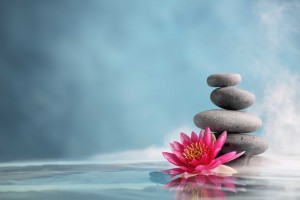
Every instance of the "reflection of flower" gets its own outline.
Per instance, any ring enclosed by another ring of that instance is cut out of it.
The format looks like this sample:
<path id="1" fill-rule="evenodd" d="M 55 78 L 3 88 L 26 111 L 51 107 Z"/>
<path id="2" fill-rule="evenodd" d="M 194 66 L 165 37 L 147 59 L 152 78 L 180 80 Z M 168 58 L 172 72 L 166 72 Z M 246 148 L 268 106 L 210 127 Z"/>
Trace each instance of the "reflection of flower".
<path id="1" fill-rule="evenodd" d="M 222 133 L 218 140 L 215 139 L 214 134 L 213 137 L 209 128 L 205 128 L 207 129 L 201 131 L 199 136 L 193 131 L 190 137 L 183 133 L 181 133 L 181 143 L 175 141 L 170 144 L 173 153 L 163 152 L 163 156 L 171 163 L 180 167 L 163 171 L 169 174 L 175 175 L 183 173 L 194 174 L 210 174 L 213 172 L 219 171 L 217 167 L 221 167 L 222 164 L 230 161 L 242 155 L 244 152 L 237 154 L 235 152 L 231 152 L 223 155 L 215 159 L 215 158 L 223 146 L 226 140 L 227 135 L 226 131 Z"/>
<path id="2" fill-rule="evenodd" d="M 235 184 L 237 184 L 236 179 L 237 178 L 231 177 L 211 175 L 198 175 L 187 178 L 178 178 L 166 184 L 165 188 L 169 188 L 171 191 L 175 191 L 175 200 L 200 199 L 226 199 L 226 195 L 225 191 L 236 192 Z"/>

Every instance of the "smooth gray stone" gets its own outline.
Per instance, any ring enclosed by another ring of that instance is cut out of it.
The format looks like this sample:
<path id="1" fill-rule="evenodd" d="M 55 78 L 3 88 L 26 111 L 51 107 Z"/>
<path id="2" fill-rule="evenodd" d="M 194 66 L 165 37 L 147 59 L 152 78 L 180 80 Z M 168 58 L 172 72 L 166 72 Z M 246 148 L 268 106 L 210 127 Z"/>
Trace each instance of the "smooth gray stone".
<path id="1" fill-rule="evenodd" d="M 225 143 L 222 149 L 220 154 L 224 154 L 232 151 L 236 151 L 238 153 L 245 151 L 244 155 L 248 156 L 261 154 L 262 153 L 266 151 L 268 147 L 268 144 L 261 138 L 255 135 L 247 134 L 229 134 L 231 133 L 227 134 L 227 138 Z M 221 134 L 216 134 L 216 138 L 217 137 Z"/>
<path id="2" fill-rule="evenodd" d="M 198 113 L 194 118 L 194 122 L 196 126 L 204 130 L 207 126 L 208 127 L 214 132 L 221 132 L 225 131 L 235 133 L 247 133 L 255 131 L 261 127 L 262 126 L 262 122 L 260 118 L 256 115 L 245 112 L 238 111 L 234 111 L 218 109 L 219 110 L 210 110 Z"/>
<path id="3" fill-rule="evenodd" d="M 241 110 L 250 107 L 255 101 L 255 95 L 249 92 L 235 87 L 229 86 L 230 87 L 225 87 L 216 89 L 211 93 L 210 97 L 212 102 L 219 107 L 230 110 Z"/>
<path id="4" fill-rule="evenodd" d="M 210 75 L 207 79 L 207 84 L 212 87 L 221 87 L 232 86 L 236 85 L 240 83 L 242 79 L 240 74 L 234 73 L 223 73 L 221 74 L 216 74 Z"/>

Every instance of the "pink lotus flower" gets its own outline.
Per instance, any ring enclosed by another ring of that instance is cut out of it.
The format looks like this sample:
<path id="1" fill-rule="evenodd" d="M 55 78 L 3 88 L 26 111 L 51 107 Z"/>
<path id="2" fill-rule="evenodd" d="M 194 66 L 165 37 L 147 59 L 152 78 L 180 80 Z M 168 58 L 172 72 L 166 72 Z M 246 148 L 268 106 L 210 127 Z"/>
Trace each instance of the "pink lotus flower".
<path id="1" fill-rule="evenodd" d="M 175 141 L 170 144 L 173 153 L 166 152 L 162 152 L 163 156 L 171 163 L 179 167 L 167 170 L 163 170 L 163 172 L 173 175 L 176 175 L 184 173 L 193 174 L 209 174 L 219 172 L 218 168 L 224 168 L 222 164 L 228 162 L 237 158 L 243 154 L 244 152 L 237 154 L 235 152 L 231 152 L 223 155 L 217 158 L 216 157 L 223 146 L 226 140 L 227 134 L 225 130 L 220 136 L 217 141 L 214 136 L 211 132 L 209 128 L 204 129 L 206 130 L 201 130 L 199 136 L 194 132 L 191 133 L 191 137 L 187 136 L 184 132 L 180 134 L 181 143 Z M 226 170 L 230 167 L 225 166 Z"/>
<path id="2" fill-rule="evenodd" d="M 165 189 L 168 189 L 175 192 L 175 200 L 201 199 L 226 199 L 226 191 L 237 193 L 235 185 L 243 185 L 238 183 L 236 178 L 232 177 L 221 176 L 211 175 L 198 175 L 187 178 L 178 178 L 173 180 L 165 185 Z"/>

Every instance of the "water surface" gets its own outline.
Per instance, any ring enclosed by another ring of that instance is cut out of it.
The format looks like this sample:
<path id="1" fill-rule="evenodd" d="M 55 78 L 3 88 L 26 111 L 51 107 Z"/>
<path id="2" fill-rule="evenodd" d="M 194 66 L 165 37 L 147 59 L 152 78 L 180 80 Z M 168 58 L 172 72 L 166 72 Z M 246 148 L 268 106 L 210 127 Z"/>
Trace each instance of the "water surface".
<path id="1" fill-rule="evenodd" d="M 24 163 L 18 164 L 8 163 L 0 165 L 0 199 L 29 199 L 33 200 L 38 199 L 55 199 L 59 200 L 72 199 L 113 199 L 147 199 L 226 199 L 300 199 L 300 162 L 298 158 L 273 159 L 261 157 L 242 159 L 230 164 L 241 172 L 230 177 L 218 176 L 200 176 L 184 179 L 173 177 L 160 172 L 160 170 L 170 168 L 169 164 L 165 162 L 149 162 L 127 163 L 118 164 L 77 162 L 75 163 L 59 163 L 55 162 L 41 163 Z"/>

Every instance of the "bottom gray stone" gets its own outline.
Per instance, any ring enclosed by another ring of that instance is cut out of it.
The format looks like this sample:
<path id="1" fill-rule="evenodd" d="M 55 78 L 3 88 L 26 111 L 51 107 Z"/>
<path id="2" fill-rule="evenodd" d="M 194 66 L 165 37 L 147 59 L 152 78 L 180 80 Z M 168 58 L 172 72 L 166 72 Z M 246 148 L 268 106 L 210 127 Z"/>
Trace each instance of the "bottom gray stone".
<path id="1" fill-rule="evenodd" d="M 249 134 L 235 134 L 229 133 L 228 135 L 227 133 L 227 138 L 225 143 L 220 153 L 220 154 L 224 154 L 232 151 L 236 151 L 238 153 L 245 151 L 245 155 L 257 155 L 262 153 L 266 151 L 268 147 L 267 143 L 261 138 L 257 136 Z M 216 134 L 216 138 L 217 137 L 221 134 Z"/>

